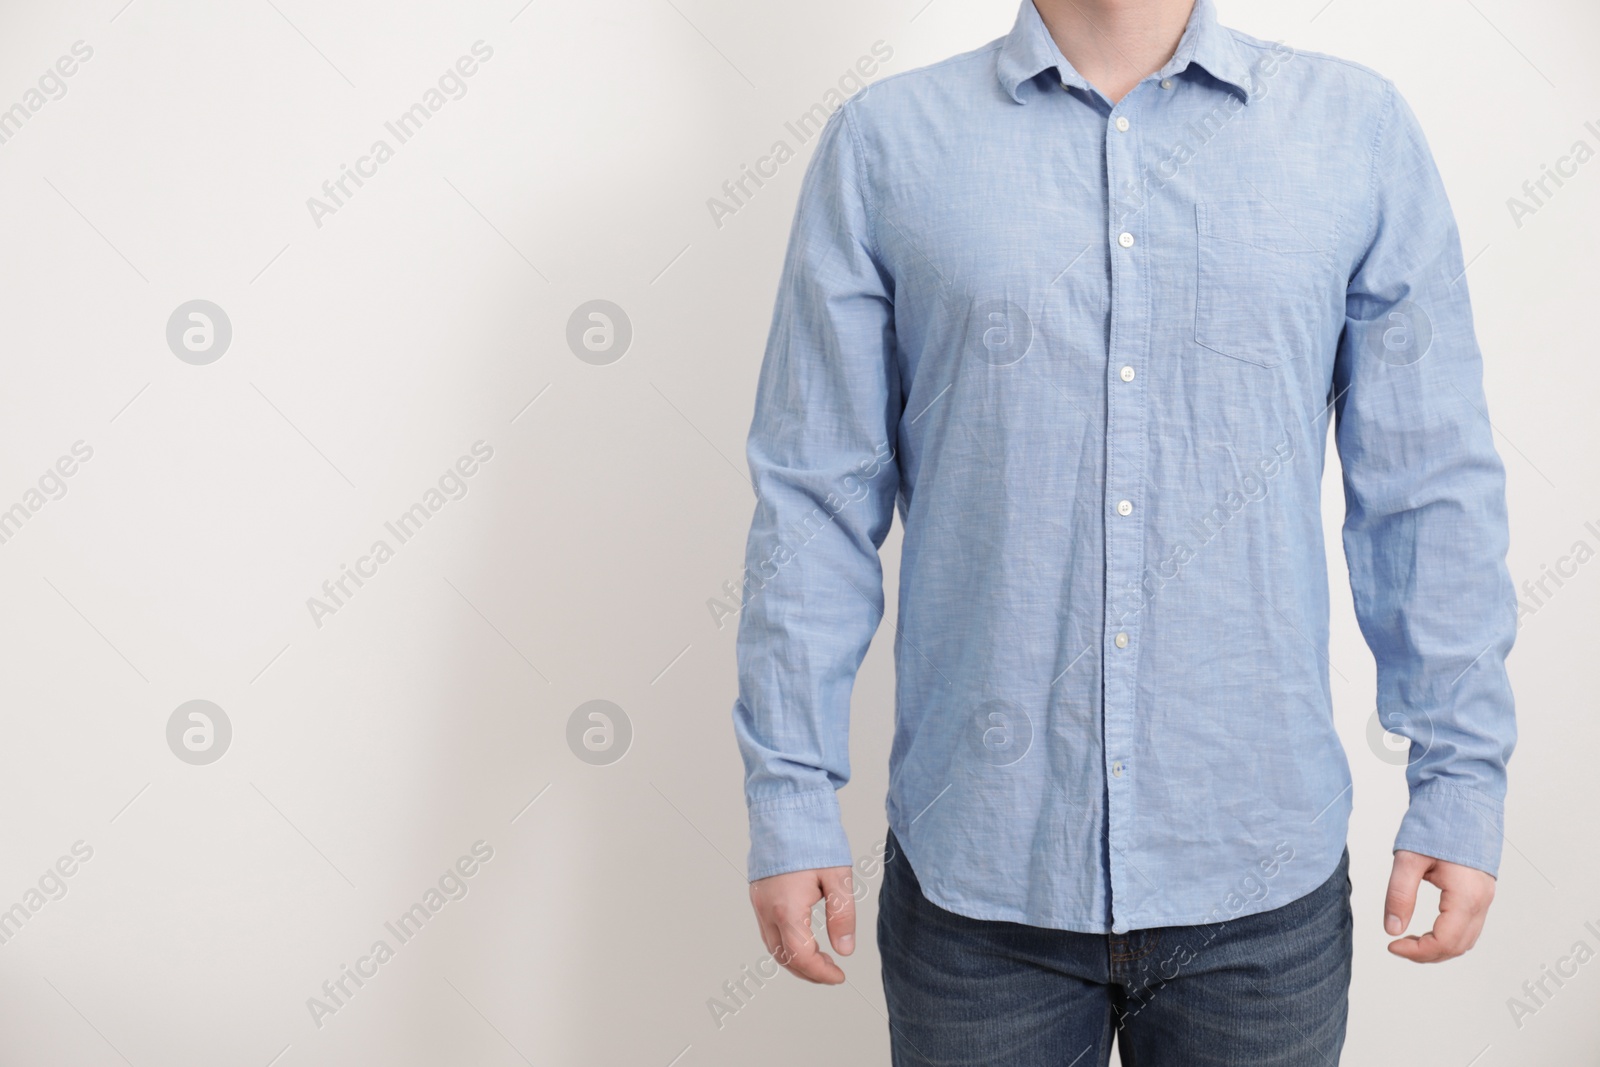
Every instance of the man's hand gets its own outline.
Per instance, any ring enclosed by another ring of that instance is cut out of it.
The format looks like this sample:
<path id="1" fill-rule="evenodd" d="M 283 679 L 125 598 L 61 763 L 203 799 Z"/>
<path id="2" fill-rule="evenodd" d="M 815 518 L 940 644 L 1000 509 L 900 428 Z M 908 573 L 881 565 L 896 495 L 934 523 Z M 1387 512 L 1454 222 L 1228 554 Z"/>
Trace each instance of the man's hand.
<path id="1" fill-rule="evenodd" d="M 812 933 L 811 910 L 819 900 L 826 898 L 828 940 L 841 956 L 850 956 L 854 949 L 855 909 L 850 866 L 790 872 L 751 882 L 750 895 L 763 942 L 776 961 L 798 977 L 821 984 L 839 984 L 846 980 L 843 972 L 828 954 L 821 951 Z"/>
<path id="2" fill-rule="evenodd" d="M 1414 962 L 1430 963 L 1458 957 L 1473 947 L 1479 937 L 1495 892 L 1495 877 L 1477 869 L 1404 850 L 1396 850 L 1385 903 L 1385 930 L 1390 935 L 1402 934 L 1411 921 L 1420 883 L 1423 878 L 1440 889 L 1439 913 L 1433 929 L 1424 935 L 1403 937 L 1388 944 L 1389 952 Z"/>

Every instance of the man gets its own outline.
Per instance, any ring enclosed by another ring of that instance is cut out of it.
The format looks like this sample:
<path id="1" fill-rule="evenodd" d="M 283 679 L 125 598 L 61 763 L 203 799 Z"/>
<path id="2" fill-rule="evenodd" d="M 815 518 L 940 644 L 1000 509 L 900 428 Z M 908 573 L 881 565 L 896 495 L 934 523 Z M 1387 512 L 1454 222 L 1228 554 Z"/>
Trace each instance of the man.
<path id="1" fill-rule="evenodd" d="M 905 530 L 896 635 L 897 695 L 879 937 L 895 1064 L 1105 1065 L 1115 1035 L 1126 1063 L 1154 1065 L 1335 1063 L 1344 1040 L 1352 939 L 1345 843 L 1352 782 L 1332 718 L 1320 485 L 1330 421 L 1345 479 L 1344 543 L 1360 625 L 1377 661 L 1381 722 L 1410 741 L 1410 805 L 1398 831 L 1384 917 L 1392 953 L 1421 963 L 1451 958 L 1473 946 L 1493 894 L 1514 718 L 1504 662 L 1516 632 L 1502 466 L 1492 444 L 1457 229 L 1416 117 L 1389 81 L 1358 65 L 1262 42 L 1218 26 L 1210 0 L 1024 0 L 1012 33 L 984 48 L 871 85 L 829 119 L 804 180 L 760 380 L 747 454 L 758 499 L 748 550 L 734 722 L 748 772 L 751 895 L 765 944 L 798 976 L 830 984 L 845 976 L 810 934 L 810 908 L 825 897 L 834 952 L 853 951 L 852 859 L 834 792 L 849 779 L 847 716 L 854 677 L 884 610 L 878 550 L 898 509 Z M 1443 891 L 1433 930 L 1405 938 L 1420 879 Z"/>

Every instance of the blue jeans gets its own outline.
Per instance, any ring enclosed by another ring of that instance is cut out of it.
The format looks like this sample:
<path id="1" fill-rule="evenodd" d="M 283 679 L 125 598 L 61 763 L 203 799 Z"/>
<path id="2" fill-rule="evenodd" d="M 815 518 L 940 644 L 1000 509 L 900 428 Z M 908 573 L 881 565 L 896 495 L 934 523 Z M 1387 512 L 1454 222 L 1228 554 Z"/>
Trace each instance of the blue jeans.
<path id="1" fill-rule="evenodd" d="M 1345 1036 L 1353 934 L 1347 849 L 1333 875 L 1311 893 L 1276 909 L 1212 924 L 1148 929 L 1119 934 L 1087 934 L 963 917 L 929 903 L 891 830 L 888 836 L 877 929 L 895 1067 L 938 1065 L 1029 1067 L 1107 1067 L 1114 1035 L 1124 1067 L 1327 1067 L 1337 1065 Z"/>

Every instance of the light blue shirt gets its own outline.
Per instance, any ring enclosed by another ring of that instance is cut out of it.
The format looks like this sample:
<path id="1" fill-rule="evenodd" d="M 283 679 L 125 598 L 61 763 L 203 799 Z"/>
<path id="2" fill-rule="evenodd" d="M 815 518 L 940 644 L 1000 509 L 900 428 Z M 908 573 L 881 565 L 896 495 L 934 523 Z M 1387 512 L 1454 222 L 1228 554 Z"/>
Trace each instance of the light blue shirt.
<path id="1" fill-rule="evenodd" d="M 1009 35 L 982 48 L 874 83 L 838 109 L 819 136 L 802 186 L 761 373 L 747 452 L 757 503 L 746 555 L 734 716 L 751 816 L 750 878 L 853 863 L 835 794 L 849 779 L 848 718 L 854 677 L 884 613 L 880 548 L 897 509 L 903 526 L 888 819 L 931 901 L 961 915 L 1092 933 L 1213 922 L 1275 908 L 1316 888 L 1337 866 L 1346 837 L 1352 780 L 1332 715 L 1321 484 L 1330 424 L 1344 473 L 1344 540 L 1360 627 L 1375 657 L 1382 723 L 1410 741 L 1409 805 L 1394 846 L 1496 873 L 1515 714 L 1504 663 L 1516 631 L 1502 465 L 1492 442 L 1457 227 L 1418 122 L 1390 81 L 1356 64 L 1257 40 L 1218 25 L 1210 0 L 1199 0 L 1173 58 L 1113 106 L 1063 59 L 1030 0 Z"/>

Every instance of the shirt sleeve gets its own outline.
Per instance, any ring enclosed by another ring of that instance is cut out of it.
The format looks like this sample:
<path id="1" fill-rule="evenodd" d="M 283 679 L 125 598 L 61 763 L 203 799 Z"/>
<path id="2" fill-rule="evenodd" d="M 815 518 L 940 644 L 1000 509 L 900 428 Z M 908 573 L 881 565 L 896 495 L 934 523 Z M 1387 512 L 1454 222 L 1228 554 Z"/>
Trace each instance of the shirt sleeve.
<path id="1" fill-rule="evenodd" d="M 1459 236 L 1442 182 L 1414 114 L 1391 84 L 1373 159 L 1368 245 L 1348 284 L 1345 323 L 1333 379 L 1336 432 L 1347 506 L 1343 535 L 1358 622 L 1376 660 L 1378 713 L 1385 728 L 1409 740 L 1409 806 L 1393 847 L 1497 873 L 1502 843 L 1506 766 L 1516 740 L 1513 699 L 1504 663 L 1518 629 L 1515 593 L 1505 562 L 1508 540 L 1504 469 L 1496 451 L 1482 388 L 1482 359 L 1475 339 Z"/>
<path id="2" fill-rule="evenodd" d="M 892 281 L 877 258 L 863 161 L 847 102 L 824 125 L 802 182 L 759 380 L 746 454 L 757 500 L 746 549 L 737 644 L 739 694 L 732 715 L 744 765 L 751 840 L 747 874 L 751 881 L 788 871 L 850 865 L 853 861 L 834 792 L 849 780 L 849 707 L 855 676 L 885 609 L 879 549 L 890 528 L 899 486 L 895 441 L 902 406 L 893 329 Z"/>

